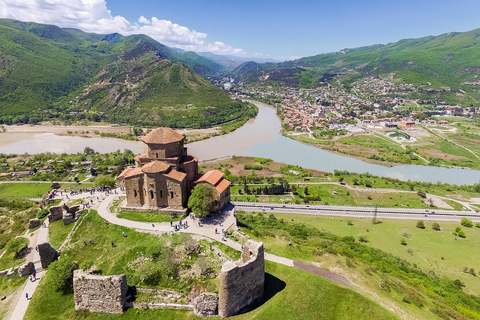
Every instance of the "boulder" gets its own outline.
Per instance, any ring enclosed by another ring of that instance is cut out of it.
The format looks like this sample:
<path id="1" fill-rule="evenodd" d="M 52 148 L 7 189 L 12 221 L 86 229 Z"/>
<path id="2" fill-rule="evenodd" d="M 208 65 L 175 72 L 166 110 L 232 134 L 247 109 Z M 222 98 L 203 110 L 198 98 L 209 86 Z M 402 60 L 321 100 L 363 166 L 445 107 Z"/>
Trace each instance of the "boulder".
<path id="1" fill-rule="evenodd" d="M 61 220 L 63 217 L 63 207 L 61 206 L 54 206 L 50 208 L 50 214 L 48 217 L 50 223 L 56 221 Z"/>
<path id="2" fill-rule="evenodd" d="M 75 221 L 75 214 L 70 213 L 66 212 L 64 212 L 63 217 L 63 224 L 66 225 L 67 225 Z"/>
<path id="3" fill-rule="evenodd" d="M 49 264 L 57 260 L 58 258 L 58 252 L 48 243 L 43 243 L 39 245 L 38 244 L 38 249 L 40 257 L 41 265 L 43 269 L 48 268 Z"/>
<path id="4" fill-rule="evenodd" d="M 33 262 L 29 262 L 23 265 L 19 268 L 18 273 L 20 276 L 24 276 L 32 274 L 34 269 L 34 265 Z"/>
<path id="5" fill-rule="evenodd" d="M 196 297 L 193 302 L 194 310 L 194 314 L 198 316 L 212 316 L 217 315 L 218 307 L 218 295 L 214 293 L 210 293 L 206 292 L 208 293 L 203 293 Z"/>
<path id="6" fill-rule="evenodd" d="M 37 218 L 33 218 L 35 219 L 30 219 L 29 222 L 29 229 L 32 229 L 40 226 L 41 225 L 41 221 Z"/>

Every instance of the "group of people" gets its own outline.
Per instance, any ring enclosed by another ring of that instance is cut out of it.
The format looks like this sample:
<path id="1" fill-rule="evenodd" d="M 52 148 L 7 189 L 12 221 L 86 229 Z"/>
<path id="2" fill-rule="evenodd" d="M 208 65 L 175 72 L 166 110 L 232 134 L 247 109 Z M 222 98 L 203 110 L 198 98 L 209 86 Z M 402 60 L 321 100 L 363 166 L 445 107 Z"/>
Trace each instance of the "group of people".
<path id="1" fill-rule="evenodd" d="M 173 226 L 174 230 L 175 231 L 180 231 L 182 228 L 186 230 L 188 227 L 188 221 L 183 222 L 180 220 L 177 226 L 177 224 L 174 225 L 172 221 L 170 223 L 172 228 Z"/>

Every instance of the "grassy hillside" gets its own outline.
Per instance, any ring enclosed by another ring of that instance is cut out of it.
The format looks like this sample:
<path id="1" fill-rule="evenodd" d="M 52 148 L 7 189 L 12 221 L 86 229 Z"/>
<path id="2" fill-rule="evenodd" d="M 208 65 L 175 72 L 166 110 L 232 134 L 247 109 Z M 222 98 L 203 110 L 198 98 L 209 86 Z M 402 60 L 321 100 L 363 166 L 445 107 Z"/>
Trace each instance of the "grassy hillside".
<path id="1" fill-rule="evenodd" d="M 178 52 L 144 35 L 123 36 L 119 34 L 102 35 L 87 33 L 74 29 L 64 29 L 54 26 L 0 19 L 0 123 L 29 123 L 58 118 L 71 121 L 103 121 L 154 126 L 167 125 L 178 127 L 200 127 L 221 124 L 241 117 L 250 109 L 246 105 L 232 101 L 226 93 L 206 81 L 197 74 L 212 75 L 222 70 L 222 66 L 192 52 Z"/>
<path id="2" fill-rule="evenodd" d="M 296 86 L 311 87 L 316 86 L 331 74 L 349 75 L 348 79 L 354 79 L 362 76 L 395 73 L 397 77 L 408 83 L 423 84 L 435 87 L 455 90 L 461 87 L 471 92 L 475 87 L 464 82 L 476 81 L 480 73 L 480 63 L 478 59 L 480 28 L 468 32 L 458 33 L 452 32 L 437 36 L 432 36 L 416 39 L 407 39 L 385 45 L 376 45 L 354 49 L 346 49 L 339 52 L 308 57 L 276 64 L 257 64 L 250 62 L 239 66 L 236 70 L 237 75 L 246 82 L 259 82 L 272 80 L 271 76 L 279 73 L 283 75 L 273 80 Z M 296 70 L 295 77 L 290 76 L 291 70 Z"/>

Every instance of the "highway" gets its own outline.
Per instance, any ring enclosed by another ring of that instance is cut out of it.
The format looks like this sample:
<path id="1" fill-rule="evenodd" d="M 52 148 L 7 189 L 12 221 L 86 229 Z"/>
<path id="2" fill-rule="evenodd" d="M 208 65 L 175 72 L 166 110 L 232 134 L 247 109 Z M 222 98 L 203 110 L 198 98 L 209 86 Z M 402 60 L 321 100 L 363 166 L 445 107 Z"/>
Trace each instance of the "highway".
<path id="1" fill-rule="evenodd" d="M 252 202 L 239 202 L 235 201 L 231 203 L 235 206 L 236 210 L 250 212 L 281 213 L 332 216 L 368 218 L 373 218 L 376 207 L 362 207 L 342 206 L 291 204 L 280 204 Z M 467 211 L 440 210 L 396 208 L 379 208 L 377 210 L 377 218 L 396 219 L 427 220 L 438 221 L 460 221 L 461 217 L 466 217 L 475 222 L 480 222 L 480 213 Z"/>

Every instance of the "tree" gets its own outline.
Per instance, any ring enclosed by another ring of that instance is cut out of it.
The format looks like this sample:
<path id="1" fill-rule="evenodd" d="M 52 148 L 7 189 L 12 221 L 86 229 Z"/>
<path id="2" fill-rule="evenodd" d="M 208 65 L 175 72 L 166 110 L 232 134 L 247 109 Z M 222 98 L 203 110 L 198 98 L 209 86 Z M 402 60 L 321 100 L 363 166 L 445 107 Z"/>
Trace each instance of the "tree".
<path id="1" fill-rule="evenodd" d="M 425 229 L 424 221 L 423 220 L 419 220 L 418 222 L 417 220 L 416 227 L 421 229 Z"/>
<path id="2" fill-rule="evenodd" d="M 86 148 L 85 146 L 84 153 L 86 155 L 95 155 L 96 151 L 95 153 L 95 150 L 87 146 Z"/>
<path id="3" fill-rule="evenodd" d="M 436 222 L 435 221 L 432 225 L 432 229 L 436 231 L 440 231 L 441 230 L 440 225 Z"/>
<path id="4" fill-rule="evenodd" d="M 98 177 L 95 181 L 95 186 L 105 186 L 112 187 L 116 185 L 116 180 L 110 177 L 104 176 L 100 177 Z"/>
<path id="5" fill-rule="evenodd" d="M 19 257 L 21 252 L 25 249 L 28 243 L 28 239 L 21 237 L 20 237 L 9 240 L 6 246 L 6 252 L 12 253 L 13 251 L 15 254 L 15 258 Z"/>
<path id="6" fill-rule="evenodd" d="M 64 294 L 68 294 L 73 292 L 73 272 L 77 267 L 77 263 L 70 258 L 65 257 L 52 263 L 48 268 L 50 272 L 52 277 L 49 277 L 53 282 L 55 290 L 60 292 Z"/>
<path id="7" fill-rule="evenodd" d="M 462 219 L 461 217 L 461 225 L 463 225 L 463 226 L 471 228 L 473 226 L 473 222 L 467 218 L 463 217 Z"/>
<path id="8" fill-rule="evenodd" d="M 214 212 L 218 211 L 218 201 L 216 198 L 216 191 L 213 187 L 205 183 L 201 183 L 196 185 L 193 189 L 188 201 L 188 206 L 197 216 L 201 217 L 205 217 Z"/>

